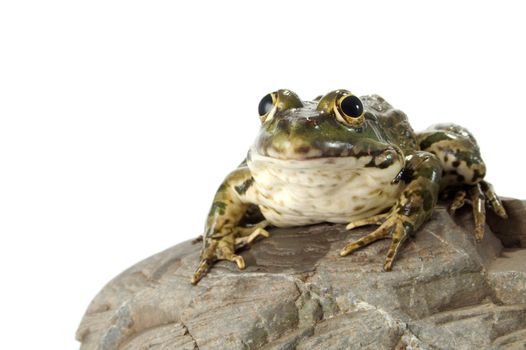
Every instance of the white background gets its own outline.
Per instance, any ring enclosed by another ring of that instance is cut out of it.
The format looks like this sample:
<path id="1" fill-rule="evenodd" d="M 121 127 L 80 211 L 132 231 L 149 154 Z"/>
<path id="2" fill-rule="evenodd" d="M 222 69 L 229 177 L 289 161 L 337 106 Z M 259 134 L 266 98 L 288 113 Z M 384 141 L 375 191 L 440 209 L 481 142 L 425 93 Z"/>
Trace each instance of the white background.
<path id="1" fill-rule="evenodd" d="M 286 86 L 307 100 L 337 88 L 346 88 L 358 94 L 378 93 L 406 112 L 417 131 L 437 122 L 454 122 L 468 127 L 477 136 L 488 167 L 488 177 L 500 195 L 526 198 L 524 178 L 525 63 L 526 12 L 519 2 L 317 1 L 93 1 L 4 1 L 0 3 L 0 314 L 3 349 L 75 349 L 74 332 L 89 302 L 108 280 L 137 261 L 200 233 L 212 197 L 222 178 L 242 160 L 258 129 L 257 104 L 266 93 Z"/>

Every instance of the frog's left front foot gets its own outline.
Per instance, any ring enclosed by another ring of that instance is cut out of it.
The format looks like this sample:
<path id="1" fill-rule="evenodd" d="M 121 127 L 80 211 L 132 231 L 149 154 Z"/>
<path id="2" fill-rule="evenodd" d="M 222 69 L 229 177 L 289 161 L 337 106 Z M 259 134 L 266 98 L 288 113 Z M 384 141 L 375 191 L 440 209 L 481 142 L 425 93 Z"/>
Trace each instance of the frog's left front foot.
<path id="1" fill-rule="evenodd" d="M 410 234 L 413 226 L 409 217 L 395 212 L 389 212 L 389 213 L 377 215 L 370 218 L 355 221 L 348 224 L 347 229 L 351 229 L 362 226 L 373 224 L 380 225 L 375 231 L 365 236 L 354 242 L 348 243 L 340 252 L 340 256 L 345 256 L 353 252 L 358 249 L 368 245 L 378 240 L 391 237 L 392 241 L 388 251 L 384 265 L 384 271 L 390 271 L 397 254 L 402 244 Z"/>
<path id="2" fill-rule="evenodd" d="M 449 212 L 452 214 L 464 205 L 467 200 L 471 203 L 475 225 L 474 235 L 477 241 L 481 241 L 484 235 L 486 219 L 486 214 L 485 207 L 487 203 L 498 216 L 504 219 L 507 219 L 507 213 L 502 203 L 496 194 L 491 184 L 485 181 L 481 181 L 481 182 L 469 187 L 467 191 L 462 189 L 456 192 L 454 199 L 449 208 Z"/>

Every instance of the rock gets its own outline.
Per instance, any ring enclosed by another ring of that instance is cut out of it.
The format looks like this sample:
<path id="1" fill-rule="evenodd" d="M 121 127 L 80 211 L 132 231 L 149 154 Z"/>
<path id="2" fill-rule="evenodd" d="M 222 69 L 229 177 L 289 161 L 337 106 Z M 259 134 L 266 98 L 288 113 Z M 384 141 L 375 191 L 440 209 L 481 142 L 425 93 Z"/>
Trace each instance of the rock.
<path id="1" fill-rule="evenodd" d="M 489 215 L 487 228 L 484 240 L 477 244 L 472 233 L 473 227 L 469 208 L 451 217 L 441 205 L 416 236 L 405 244 L 391 272 L 384 272 L 381 267 L 390 242 L 383 240 L 343 258 L 337 254 L 348 240 L 359 238 L 370 231 L 372 226 L 347 232 L 343 225 L 326 224 L 288 229 L 272 229 L 270 238 L 261 240 L 242 252 L 248 267 L 241 272 L 231 263 L 221 262 L 195 287 L 189 281 L 198 261 L 200 246 L 185 242 L 140 262 L 112 280 L 91 302 L 76 334 L 82 350 L 137 349 L 325 349 L 524 349 L 526 345 L 526 253 L 525 245 L 526 219 L 523 202 L 509 199 L 504 203 L 510 212 L 510 219 L 506 222 Z"/>
<path id="2" fill-rule="evenodd" d="M 526 212 L 525 201 L 521 201 L 516 199 L 505 198 L 503 201 L 509 217 L 509 220 L 500 220 L 497 216 L 493 215 L 488 217 L 488 223 L 494 233 L 499 236 L 504 246 L 509 247 L 526 247 Z"/>
<path id="3" fill-rule="evenodd" d="M 494 261 L 488 269 L 488 280 L 493 290 L 495 299 L 499 302 L 505 304 L 526 304 L 526 249 L 510 249 L 503 251 L 501 256 Z"/>

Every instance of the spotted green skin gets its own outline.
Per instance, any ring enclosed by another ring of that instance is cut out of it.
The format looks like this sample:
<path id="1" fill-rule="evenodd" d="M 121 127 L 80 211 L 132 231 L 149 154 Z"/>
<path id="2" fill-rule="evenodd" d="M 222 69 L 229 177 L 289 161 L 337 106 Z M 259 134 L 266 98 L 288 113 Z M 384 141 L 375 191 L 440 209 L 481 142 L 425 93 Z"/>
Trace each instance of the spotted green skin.
<path id="1" fill-rule="evenodd" d="M 288 162 L 303 162 L 307 165 L 316 160 L 353 161 L 362 168 L 356 171 L 375 170 L 378 174 L 400 168 L 395 175 L 390 177 L 387 186 L 398 186 L 397 198 L 387 207 L 379 207 L 367 214 L 389 213 L 386 217 L 391 219 L 393 245 L 389 252 L 385 268 L 389 269 L 401 243 L 409 236 L 414 234 L 431 215 L 440 194 L 466 186 L 472 186 L 482 182 L 486 169 L 481 157 L 479 148 L 473 136 L 464 128 L 451 124 L 439 124 L 419 133 L 414 132 L 403 112 L 394 108 L 378 95 L 360 96 L 364 109 L 364 122 L 359 125 L 350 125 L 336 118 L 333 108 L 339 91 L 334 91 L 315 101 L 302 101 L 293 93 L 287 90 L 280 90 L 280 105 L 271 118 L 263 119 L 259 132 L 246 160 L 225 179 L 216 194 L 207 219 L 201 256 L 202 265 L 194 277 L 194 283 L 199 280 L 204 272 L 214 261 L 224 259 L 234 261 L 235 251 L 238 247 L 236 241 L 241 235 L 237 229 L 249 210 L 260 209 L 264 217 L 266 212 L 258 188 L 258 177 L 253 174 L 254 167 L 249 166 L 256 156 Z M 357 242 L 349 252 L 369 243 Z"/>
<path id="2" fill-rule="evenodd" d="M 368 155 L 378 155 L 388 149 L 407 155 L 419 149 L 415 134 L 403 112 L 394 109 L 378 95 L 361 97 L 365 110 L 365 125 L 358 127 L 349 126 L 337 120 L 332 113 L 317 110 L 318 102 L 303 101 L 304 107 L 285 110 L 277 115 L 271 120 L 262 124 L 254 145 L 254 150 L 261 155 L 270 156 L 286 159 L 304 159 L 325 157 L 362 157 Z M 292 147 L 293 154 L 290 153 L 289 147 Z"/>

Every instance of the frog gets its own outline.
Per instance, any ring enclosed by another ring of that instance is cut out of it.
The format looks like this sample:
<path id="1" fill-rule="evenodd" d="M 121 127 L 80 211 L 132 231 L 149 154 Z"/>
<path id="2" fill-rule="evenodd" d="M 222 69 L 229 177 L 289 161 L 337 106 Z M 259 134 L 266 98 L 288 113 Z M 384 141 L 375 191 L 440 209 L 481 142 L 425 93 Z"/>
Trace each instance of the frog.
<path id="1" fill-rule="evenodd" d="M 379 95 L 358 96 L 345 89 L 338 89 L 310 100 L 303 100 L 291 90 L 281 89 L 263 96 L 258 106 L 260 129 L 243 162 L 226 177 L 215 194 L 205 225 L 199 262 L 190 282 L 196 285 L 216 262 L 223 260 L 235 263 L 240 270 L 247 266 L 239 251 L 260 238 L 270 237 L 268 227 L 290 227 L 325 223 L 344 224 L 348 230 L 369 225 L 377 226 L 361 238 L 347 242 L 339 251 L 339 255 L 344 257 L 381 239 L 391 239 L 382 270 L 391 271 L 398 253 L 408 239 L 414 237 L 424 223 L 430 219 L 440 197 L 447 199 L 448 210 L 452 214 L 467 203 L 471 205 L 475 240 L 480 242 L 485 234 L 486 206 L 502 218 L 507 218 L 506 210 L 490 183 L 485 180 L 486 168 L 476 139 L 466 128 L 452 123 L 436 124 L 421 132 L 414 132 L 405 113 L 395 108 Z M 245 218 L 255 211 L 261 220 L 247 224 Z"/>

